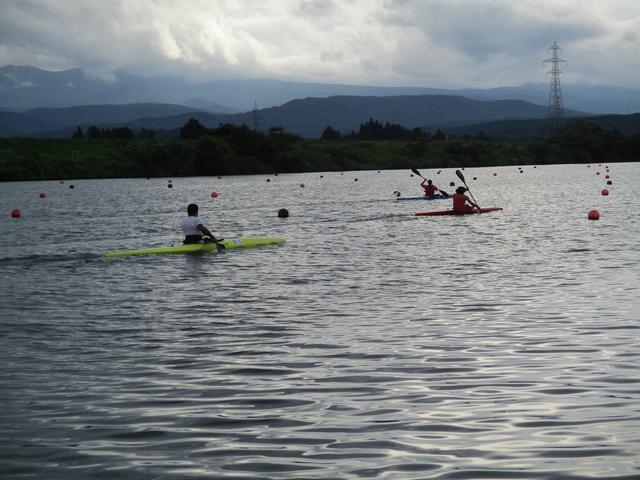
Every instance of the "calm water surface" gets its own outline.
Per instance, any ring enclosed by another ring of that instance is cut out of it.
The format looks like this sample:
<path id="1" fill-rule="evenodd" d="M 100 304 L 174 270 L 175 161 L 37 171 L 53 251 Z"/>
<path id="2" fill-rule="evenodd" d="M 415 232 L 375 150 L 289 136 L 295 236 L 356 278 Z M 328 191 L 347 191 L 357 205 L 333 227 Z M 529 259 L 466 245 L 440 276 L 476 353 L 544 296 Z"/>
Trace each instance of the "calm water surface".
<path id="1" fill-rule="evenodd" d="M 164 179 L 0 183 L 0 359 L 0 477 L 4 479 L 181 479 L 362 478 L 511 479 L 640 478 L 640 222 L 640 164 L 611 164 L 611 195 L 603 197 L 605 166 L 554 166 L 466 169 L 465 175 L 480 206 L 504 207 L 505 211 L 476 216 L 419 218 L 413 212 L 449 208 L 450 201 L 395 202 L 392 191 L 420 195 L 419 180 L 407 171 L 358 172 L 213 178 L 174 178 L 171 190 Z M 206 225 L 221 237 L 283 236 L 288 244 L 222 254 L 103 258 L 107 251 L 179 244 L 179 221 L 188 202 L 197 202 Z M 454 170 L 422 171 L 451 193 Z M 276 210 L 285 207 L 292 213 L 289 219 L 277 219 Z M 586 220 L 590 209 L 600 210 L 600 221 Z M 8 217 L 12 208 L 22 209 L 22 219 Z"/>

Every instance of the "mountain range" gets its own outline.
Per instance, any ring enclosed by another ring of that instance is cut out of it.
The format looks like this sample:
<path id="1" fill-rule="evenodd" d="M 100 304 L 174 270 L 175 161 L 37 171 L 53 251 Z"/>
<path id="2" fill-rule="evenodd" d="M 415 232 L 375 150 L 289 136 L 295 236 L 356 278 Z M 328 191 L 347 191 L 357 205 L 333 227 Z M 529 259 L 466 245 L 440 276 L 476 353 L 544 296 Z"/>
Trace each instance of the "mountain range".
<path id="1" fill-rule="evenodd" d="M 216 127 L 222 123 L 246 124 L 264 131 L 275 125 L 306 138 L 318 138 L 327 125 L 345 134 L 358 130 L 360 124 L 370 119 L 399 124 L 406 128 L 420 127 L 429 131 L 433 130 L 499 120 L 544 119 L 548 113 L 545 107 L 518 100 L 481 101 L 458 96 L 431 95 L 386 97 L 341 96 L 292 100 L 279 107 L 272 107 L 252 112 L 232 114 L 215 114 L 178 105 L 164 104 L 143 104 L 82 106 L 63 108 L 39 108 L 20 113 L 12 112 L 0 112 L 0 136 L 70 137 L 72 132 L 79 126 L 85 129 L 91 125 L 103 128 L 128 127 L 135 131 L 143 128 L 166 131 L 163 136 L 177 136 L 176 130 L 184 126 L 191 117 L 208 127 Z M 568 111 L 567 116 L 587 115 L 580 112 Z"/>
<path id="2" fill-rule="evenodd" d="M 519 86 L 484 89 L 451 89 L 416 87 L 389 87 L 309 83 L 262 79 L 220 79 L 196 83 L 177 76 L 139 76 L 121 70 L 104 77 L 94 76 L 79 68 L 60 71 L 49 71 L 30 66 L 7 65 L 0 68 L 0 110 L 22 111 L 42 107 L 64 107 L 82 105 L 120 104 L 137 103 L 173 103 L 217 113 L 234 113 L 252 110 L 256 104 L 260 109 L 282 105 L 292 100 L 310 97 L 357 96 L 445 95 L 461 96 L 477 100 L 521 100 L 540 105 L 548 105 L 549 85 L 542 83 L 532 83 Z M 625 114 L 640 112 L 640 89 L 634 89 L 606 86 L 563 84 L 564 106 L 569 109 L 594 113 Z"/>
<path id="3" fill-rule="evenodd" d="M 304 137 L 318 138 L 327 125 L 346 134 L 358 130 L 360 124 L 370 119 L 399 124 L 406 128 L 420 127 L 428 131 L 445 128 L 448 133 L 475 134 L 480 131 L 491 136 L 507 138 L 528 138 L 545 135 L 548 107 L 532 102 L 544 94 L 540 86 L 531 85 L 518 87 L 459 91 L 424 88 L 350 86 L 299 83 L 268 80 L 219 80 L 192 85 L 177 77 L 141 77 L 118 71 L 108 80 L 91 77 L 80 69 L 53 72 L 30 67 L 5 66 L 0 69 L 0 137 L 23 136 L 68 138 L 79 125 L 84 129 L 91 125 L 103 128 L 127 126 L 135 131 L 144 128 L 156 130 L 158 136 L 176 137 L 179 129 L 192 117 L 208 127 L 215 127 L 222 123 L 246 124 L 264 131 L 275 125 Z M 598 102 L 603 102 L 613 108 L 624 100 L 628 111 L 636 98 L 640 111 L 640 91 L 607 88 L 601 91 L 598 100 L 590 99 L 592 108 L 582 111 L 565 109 L 567 118 L 588 116 L 599 111 Z M 264 104 L 277 103 L 260 109 L 245 108 L 243 114 L 236 111 L 250 98 L 260 98 Z M 609 123 L 634 130 L 636 122 L 614 117 Z M 331 92 L 351 92 L 338 95 Z"/>

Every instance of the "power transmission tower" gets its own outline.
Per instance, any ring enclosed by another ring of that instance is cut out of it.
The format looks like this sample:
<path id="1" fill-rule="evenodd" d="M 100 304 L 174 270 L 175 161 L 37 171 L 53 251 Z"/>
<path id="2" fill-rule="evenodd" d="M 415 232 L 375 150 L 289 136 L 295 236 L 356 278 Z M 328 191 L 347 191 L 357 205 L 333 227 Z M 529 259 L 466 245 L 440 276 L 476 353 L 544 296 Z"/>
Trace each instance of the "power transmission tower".
<path id="1" fill-rule="evenodd" d="M 549 95 L 548 110 L 549 118 L 551 121 L 552 131 L 552 135 L 556 135 L 563 126 L 563 106 L 560 81 L 560 74 L 562 73 L 560 69 L 560 63 L 568 63 L 559 57 L 559 51 L 562 50 L 555 41 L 549 49 L 552 53 L 551 58 L 544 60 L 543 63 L 551 63 L 551 70 L 547 73 L 551 73 L 551 79 Z"/>

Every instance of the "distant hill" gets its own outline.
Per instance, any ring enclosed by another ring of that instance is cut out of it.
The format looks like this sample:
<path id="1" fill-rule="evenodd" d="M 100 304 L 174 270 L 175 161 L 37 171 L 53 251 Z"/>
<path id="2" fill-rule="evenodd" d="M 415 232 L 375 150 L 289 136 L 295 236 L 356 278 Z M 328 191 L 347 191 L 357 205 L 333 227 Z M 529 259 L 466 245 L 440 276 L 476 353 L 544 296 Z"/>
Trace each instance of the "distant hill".
<path id="1" fill-rule="evenodd" d="M 294 82 L 264 79 L 224 79 L 193 83 L 176 76 L 156 76 L 144 77 L 131 74 L 125 71 L 116 71 L 108 78 L 97 78 L 80 69 L 52 72 L 29 66 L 18 66 L 8 65 L 0 68 L 0 109 L 25 110 L 43 107 L 62 107 L 80 105 L 144 103 L 172 103 L 220 113 L 234 113 L 251 110 L 256 102 L 260 108 L 279 106 L 295 99 L 340 96 L 375 96 L 438 95 L 461 96 L 477 100 L 521 100 L 540 105 L 547 105 L 549 86 L 543 83 L 485 89 L 449 89 L 422 87 L 387 87 Z M 564 106 L 570 109 L 595 113 L 616 113 L 625 114 L 640 112 L 640 90 L 616 87 L 563 84 Z"/>
<path id="2" fill-rule="evenodd" d="M 29 132 L 36 136 L 68 137 L 77 126 L 85 128 L 90 125 L 101 127 L 126 126 L 135 130 L 142 128 L 168 130 L 181 128 L 190 118 L 195 118 L 208 127 L 216 127 L 221 123 L 246 124 L 252 127 L 257 117 L 259 129 L 265 131 L 274 126 L 279 126 L 290 132 L 309 138 L 318 138 L 328 125 L 346 134 L 358 130 L 360 124 L 371 118 L 383 122 L 397 123 L 406 128 L 425 126 L 430 130 L 497 120 L 514 120 L 547 117 L 547 108 L 519 100 L 480 101 L 457 96 L 422 95 L 385 97 L 343 96 L 294 100 L 283 105 L 240 114 L 222 115 L 189 111 L 184 107 L 176 108 L 182 112 L 166 116 L 150 116 L 134 118 L 128 121 L 123 116 L 128 115 L 134 117 L 144 111 L 150 111 L 151 107 L 144 109 L 133 106 L 129 109 L 111 106 L 81 107 L 58 109 L 41 109 L 24 112 L 23 116 L 60 127 L 64 122 L 69 122 L 65 128 L 52 128 Z M 105 120 L 119 115 L 124 121 L 113 121 Z M 569 111 L 567 115 L 582 116 L 587 114 Z M 158 107 L 156 113 L 161 113 Z"/>
<path id="3" fill-rule="evenodd" d="M 141 103 L 143 104 L 109 105 L 92 105 L 61 108 L 40 108 L 23 112 L 23 117 L 33 119 L 59 127 L 78 125 L 93 123 L 126 123 L 141 118 L 152 118 L 165 117 L 199 110 L 181 105 L 165 104 Z"/>
<path id="4" fill-rule="evenodd" d="M 30 110 L 22 113 L 0 111 L 0 137 L 21 136 L 47 136 L 45 132 L 67 131 L 71 132 L 79 126 L 103 124 L 126 124 L 141 118 L 151 118 L 164 117 L 186 113 L 196 114 L 193 108 L 178 105 L 166 104 L 130 104 L 126 105 L 100 105 L 59 108 L 42 108 Z M 54 133 L 53 137 L 69 136 L 65 133 Z"/>
<path id="5" fill-rule="evenodd" d="M 130 74 L 124 71 L 116 71 L 108 78 L 101 78 L 90 75 L 80 68 L 61 71 L 48 71 L 29 66 L 20 66 L 8 65 L 0 68 L 0 109 L 26 110 L 44 107 L 63 107 L 88 105 L 146 103 L 163 103 L 184 104 L 215 112 L 230 113 L 238 111 L 237 109 L 215 102 L 205 88 L 189 84 L 183 78 L 166 76 L 143 77 Z M 202 105 L 192 104 L 199 99 L 203 101 Z M 224 94 L 217 97 L 224 98 Z"/>
<path id="6" fill-rule="evenodd" d="M 0 137 L 28 136 L 30 134 L 34 132 L 41 132 L 53 129 L 54 125 L 39 120 L 26 117 L 19 113 L 4 111 L 0 111 Z"/>
<path id="7" fill-rule="evenodd" d="M 446 134 L 455 136 L 476 135 L 481 132 L 489 138 L 498 139 L 543 139 L 548 137 L 551 130 L 551 122 L 547 119 L 531 119 L 525 120 L 496 121 L 474 124 L 458 127 L 446 128 Z M 611 115 L 589 116 L 588 120 L 595 123 L 605 130 L 617 130 L 626 136 L 640 133 L 640 113 L 628 115 Z M 566 118 L 565 125 L 569 125 L 581 117 Z"/>

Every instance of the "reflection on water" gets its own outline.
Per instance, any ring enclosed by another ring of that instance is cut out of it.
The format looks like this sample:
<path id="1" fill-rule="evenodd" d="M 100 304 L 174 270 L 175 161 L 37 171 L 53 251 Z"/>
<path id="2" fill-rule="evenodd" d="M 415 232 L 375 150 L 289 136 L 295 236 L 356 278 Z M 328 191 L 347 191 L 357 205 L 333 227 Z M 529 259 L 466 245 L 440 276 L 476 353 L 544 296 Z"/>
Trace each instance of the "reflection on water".
<path id="1" fill-rule="evenodd" d="M 22 219 L 2 218 L 0 345 L 3 361 L 0 385 L 4 414 L 0 423 L 1 478 L 440 478 L 637 478 L 640 463 L 639 355 L 638 199 L 632 188 L 640 182 L 639 164 L 612 164 L 610 197 L 600 197 L 602 179 L 584 165 L 514 168 L 466 169 L 471 189 L 481 206 L 502 206 L 504 211 L 479 216 L 419 218 L 413 212 L 449 208 L 449 201 L 395 202 L 392 191 L 419 194 L 419 182 L 404 171 L 367 172 L 345 173 L 279 175 L 267 183 L 264 176 L 173 179 L 175 187 L 168 191 L 165 180 L 74 181 L 73 192 L 54 182 L 2 184 L 0 199 L 5 209 L 22 208 Z M 263 235 L 287 237 L 286 245 L 214 255 L 157 256 L 105 259 L 101 254 L 111 250 L 179 244 L 179 220 L 186 205 L 194 200 L 211 231 L 226 238 Z M 423 171 L 438 184 L 459 183 L 452 170 Z M 600 221 L 587 221 L 588 210 L 600 209 Z M 277 219 L 278 208 L 288 208 L 291 218 Z"/>

